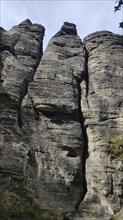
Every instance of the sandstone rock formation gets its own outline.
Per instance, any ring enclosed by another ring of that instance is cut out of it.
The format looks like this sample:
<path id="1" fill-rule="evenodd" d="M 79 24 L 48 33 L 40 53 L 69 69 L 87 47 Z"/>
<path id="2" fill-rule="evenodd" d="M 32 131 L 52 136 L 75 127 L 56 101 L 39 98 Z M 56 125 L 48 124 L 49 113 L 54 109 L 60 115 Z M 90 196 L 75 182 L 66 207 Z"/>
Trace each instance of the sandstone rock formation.
<path id="1" fill-rule="evenodd" d="M 29 157 L 30 167 L 35 159 L 36 170 L 33 172 L 36 183 L 38 182 L 38 193 L 43 204 L 48 208 L 50 207 L 55 209 L 57 205 L 57 210 L 64 213 L 74 209 L 80 199 L 80 195 L 85 193 L 85 185 L 83 188 L 84 182 L 84 178 L 82 172 L 82 163 L 83 143 L 80 116 L 80 103 L 79 86 L 82 75 L 82 72 L 84 64 L 84 54 L 82 42 L 78 36 L 72 33 L 77 30 L 74 25 L 70 25 L 70 32 L 67 24 L 62 27 L 64 31 L 63 34 L 55 35 L 51 40 L 45 52 L 37 69 L 33 80 L 28 87 L 28 92 L 22 103 L 22 130 L 30 140 L 30 152 Z M 30 183 L 32 186 L 32 177 Z"/>
<path id="2" fill-rule="evenodd" d="M 83 40 L 87 51 L 88 60 L 87 63 L 87 69 L 85 78 L 86 80 L 81 82 L 82 94 L 81 105 L 83 114 L 85 119 L 84 126 L 85 124 L 88 140 L 88 157 L 86 163 L 86 177 L 88 189 L 87 193 L 81 207 L 81 211 L 85 206 L 85 210 L 89 206 L 90 217 L 94 216 L 94 220 L 99 214 L 99 218 L 109 219 L 109 216 L 121 209 L 123 201 L 123 163 L 123 117 L 122 113 L 123 76 L 123 37 L 111 33 L 107 31 L 100 32 L 97 32 L 88 36 Z M 93 210 L 93 206 L 98 208 L 94 209 Z"/>
<path id="3" fill-rule="evenodd" d="M 50 41 L 44 54 L 42 53 L 43 38 L 45 30 L 43 26 L 31 23 L 29 19 L 16 26 L 9 31 L 5 31 L 2 27 L 0 30 L 0 50 L 1 54 L 0 59 L 0 127 L 1 134 L 0 139 L 0 187 L 1 202 L 0 217 L 2 220 L 7 219 L 19 219 L 66 220 L 103 220 L 101 219 L 109 220 L 115 213 L 122 218 L 123 194 L 123 140 L 122 133 L 123 129 L 122 112 L 122 98 L 123 80 L 122 76 L 123 70 L 123 37 L 107 31 L 96 32 L 86 37 L 83 42 L 78 35 L 75 25 L 67 22 L 64 23 L 60 30 L 53 37 Z"/>

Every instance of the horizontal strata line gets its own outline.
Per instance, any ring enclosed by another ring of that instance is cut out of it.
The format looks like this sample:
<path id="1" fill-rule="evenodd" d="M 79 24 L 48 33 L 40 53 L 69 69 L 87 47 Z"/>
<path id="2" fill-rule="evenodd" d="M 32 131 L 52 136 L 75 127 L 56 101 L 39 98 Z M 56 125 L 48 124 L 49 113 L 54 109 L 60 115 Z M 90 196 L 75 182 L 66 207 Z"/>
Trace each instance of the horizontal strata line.
<path id="1" fill-rule="evenodd" d="M 37 79 L 33 79 L 35 80 L 31 82 L 33 83 L 37 82 L 36 83 L 38 82 L 40 85 L 40 81 L 38 80 L 50 80 L 55 82 L 55 84 L 58 83 L 58 84 L 62 84 L 65 85 L 63 84 L 74 85 L 72 84 L 74 83 L 64 82 L 66 81 L 63 82 L 55 79 L 49 78 L 35 78 Z M 75 85 L 73 86 L 77 87 L 77 85 Z M 37 86 L 37 85 L 36 84 L 36 86 Z"/>

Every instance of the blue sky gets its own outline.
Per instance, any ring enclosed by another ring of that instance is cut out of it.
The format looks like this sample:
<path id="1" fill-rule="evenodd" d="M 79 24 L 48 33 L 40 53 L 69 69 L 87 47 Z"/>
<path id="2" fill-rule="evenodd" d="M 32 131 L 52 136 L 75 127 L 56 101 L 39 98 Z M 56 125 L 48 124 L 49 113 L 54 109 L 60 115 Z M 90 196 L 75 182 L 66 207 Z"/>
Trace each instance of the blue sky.
<path id="1" fill-rule="evenodd" d="M 119 28 L 119 24 L 122 20 L 122 11 L 118 11 L 117 13 L 114 13 L 115 0 L 28 0 L 0 0 L 1 7 L 0 8 L 1 11 L 0 24 L 4 29 L 9 30 L 12 26 L 17 25 L 24 20 L 28 18 L 33 22 L 31 23 L 36 23 L 40 24 L 44 26 L 46 30 L 44 40 L 44 46 L 45 48 L 49 40 L 61 27 L 64 21 L 75 23 L 77 26 L 78 35 L 83 39 L 84 37 L 93 32 L 103 30 L 108 30 L 118 34 L 122 34 L 122 30 Z"/>

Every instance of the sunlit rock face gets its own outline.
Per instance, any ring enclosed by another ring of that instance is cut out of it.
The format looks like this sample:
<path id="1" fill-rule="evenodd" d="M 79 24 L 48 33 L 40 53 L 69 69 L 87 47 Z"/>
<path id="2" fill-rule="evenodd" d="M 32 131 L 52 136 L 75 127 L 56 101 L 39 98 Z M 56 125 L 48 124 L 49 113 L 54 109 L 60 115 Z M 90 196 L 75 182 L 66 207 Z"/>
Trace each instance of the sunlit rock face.
<path id="1" fill-rule="evenodd" d="M 123 201 L 123 180 L 122 176 L 123 170 L 123 138 L 122 134 L 123 130 L 122 106 L 123 80 L 123 42 L 123 37 L 107 31 L 101 31 L 87 36 L 84 40 L 87 56 L 87 70 L 85 74 L 85 79 L 87 80 L 81 82 L 82 94 L 81 104 L 83 113 L 85 120 L 84 125 L 86 129 L 88 140 L 88 157 L 86 161 L 86 167 L 87 193 L 84 200 L 81 204 L 81 210 L 88 208 L 91 216 L 94 216 L 94 219 L 101 217 L 108 220 L 108 216 L 121 209 Z"/>
<path id="2" fill-rule="evenodd" d="M 18 214 L 22 219 L 27 218 L 37 220 L 41 219 L 58 220 L 109 220 L 113 214 L 119 212 L 118 216 L 122 215 L 121 211 L 123 200 L 123 148 L 122 128 L 123 123 L 122 118 L 122 102 L 123 80 L 122 76 L 123 70 L 123 37 L 107 31 L 97 32 L 89 35 L 82 41 L 77 33 L 76 25 L 71 23 L 65 22 L 60 29 L 51 39 L 44 53 L 42 52 L 43 42 L 43 38 L 45 30 L 43 26 L 36 24 L 32 24 L 30 20 L 26 20 L 9 31 L 0 28 L 0 108 L 0 181 L 1 188 L 0 193 L 2 199 L 0 205 L 2 208 L 0 214 L 0 219 L 18 219 Z"/>
<path id="3" fill-rule="evenodd" d="M 65 23 L 57 34 L 51 39 L 35 73 L 34 79 L 30 84 L 28 88 L 28 92 L 22 103 L 22 130 L 26 131 L 31 143 L 30 148 L 29 165 L 29 169 L 31 169 L 32 163 L 31 161 L 35 160 L 35 170 L 33 173 L 35 181 L 35 184 L 38 184 L 38 194 L 43 204 L 48 208 L 50 207 L 64 213 L 74 209 L 80 199 L 81 195 L 85 194 L 84 176 L 82 171 L 83 159 L 82 161 L 83 147 L 83 142 L 81 122 L 80 117 L 81 117 L 80 100 L 80 82 L 84 71 L 85 63 L 83 44 L 80 38 L 78 37 L 75 25 L 69 23 Z M 32 178 L 29 177 L 30 184 L 32 185 Z"/>
<path id="4" fill-rule="evenodd" d="M 1 59 L 0 66 L 0 110 L 1 124 L 0 122 L 1 140 L 1 156 L 0 163 L 1 171 L 3 176 L 7 174 L 11 177 L 12 175 L 16 175 L 22 177 L 26 170 L 26 158 L 29 147 L 29 145 L 25 145 L 25 142 L 22 130 L 21 129 L 22 125 L 21 118 L 21 105 L 23 98 L 27 92 L 29 83 L 32 81 L 36 69 L 40 61 L 42 54 L 42 41 L 44 33 L 44 27 L 36 24 L 34 26 L 28 19 L 26 21 L 17 26 L 13 27 L 10 31 L 1 30 L 0 45 L 0 52 L 1 50 L 0 59 Z"/>

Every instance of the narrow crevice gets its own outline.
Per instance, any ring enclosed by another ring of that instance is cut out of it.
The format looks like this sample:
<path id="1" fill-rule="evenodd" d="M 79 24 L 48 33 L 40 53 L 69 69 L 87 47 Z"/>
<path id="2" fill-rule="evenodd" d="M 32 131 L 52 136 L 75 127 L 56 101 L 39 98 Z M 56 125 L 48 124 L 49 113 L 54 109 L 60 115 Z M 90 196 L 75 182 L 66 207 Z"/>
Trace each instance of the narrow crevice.
<path id="1" fill-rule="evenodd" d="M 23 84 L 22 82 L 20 93 L 20 97 L 18 103 L 18 125 L 21 129 L 22 127 L 22 119 L 21 108 L 22 102 L 24 98 L 28 91 L 28 88 L 30 81 L 29 81 L 25 79 L 24 78 Z"/>
<path id="2" fill-rule="evenodd" d="M 1 53 L 0 55 L 0 82 L 4 82 L 3 76 L 2 75 L 2 71 L 4 67 L 4 64 L 1 57 Z"/>
<path id="3" fill-rule="evenodd" d="M 88 59 L 89 57 L 88 52 L 84 44 L 85 59 L 85 74 L 83 76 L 83 80 L 85 81 L 86 85 L 86 98 L 87 98 L 89 91 L 89 80 L 88 67 Z"/>
<path id="4" fill-rule="evenodd" d="M 85 124 L 84 126 L 85 120 L 81 104 L 82 91 L 81 86 L 81 82 L 84 80 L 86 83 L 86 98 L 88 95 L 89 88 L 89 84 L 88 67 L 88 54 L 86 48 L 84 48 L 85 54 L 85 70 L 84 75 L 81 80 L 77 80 L 78 88 L 78 109 L 79 117 L 79 121 L 81 125 L 82 132 L 82 136 L 84 145 L 83 146 L 81 158 L 82 164 L 82 176 L 83 188 L 84 188 L 80 197 L 80 198 L 77 203 L 75 207 L 75 211 L 78 211 L 79 209 L 80 204 L 83 200 L 87 192 L 87 188 L 86 175 L 86 161 L 89 155 L 88 152 L 88 138 L 86 128 Z"/>
<path id="5" fill-rule="evenodd" d="M 34 111 L 36 114 L 35 119 L 38 120 L 39 120 L 40 116 L 39 112 L 36 107 L 33 100 L 31 99 L 32 104 Z"/>
<path id="6" fill-rule="evenodd" d="M 21 104 L 22 100 L 19 101 L 18 110 L 18 118 L 17 119 L 19 128 L 21 129 L 22 127 L 22 123 L 21 110 Z"/>
<path id="7" fill-rule="evenodd" d="M 78 82 L 78 88 L 79 94 L 77 95 L 79 95 L 78 99 L 79 97 L 78 109 L 79 121 L 81 125 L 82 134 L 83 142 L 84 143 L 83 146 L 81 158 L 82 164 L 82 179 L 83 187 L 82 194 L 81 194 L 79 199 L 76 204 L 75 209 L 75 211 L 78 211 L 81 201 L 83 200 L 87 192 L 87 188 L 86 175 L 86 160 L 88 156 L 88 139 L 86 129 L 84 125 L 84 120 L 85 120 L 82 112 L 81 99 L 81 94 L 82 90 L 81 92 L 80 82 Z"/>

